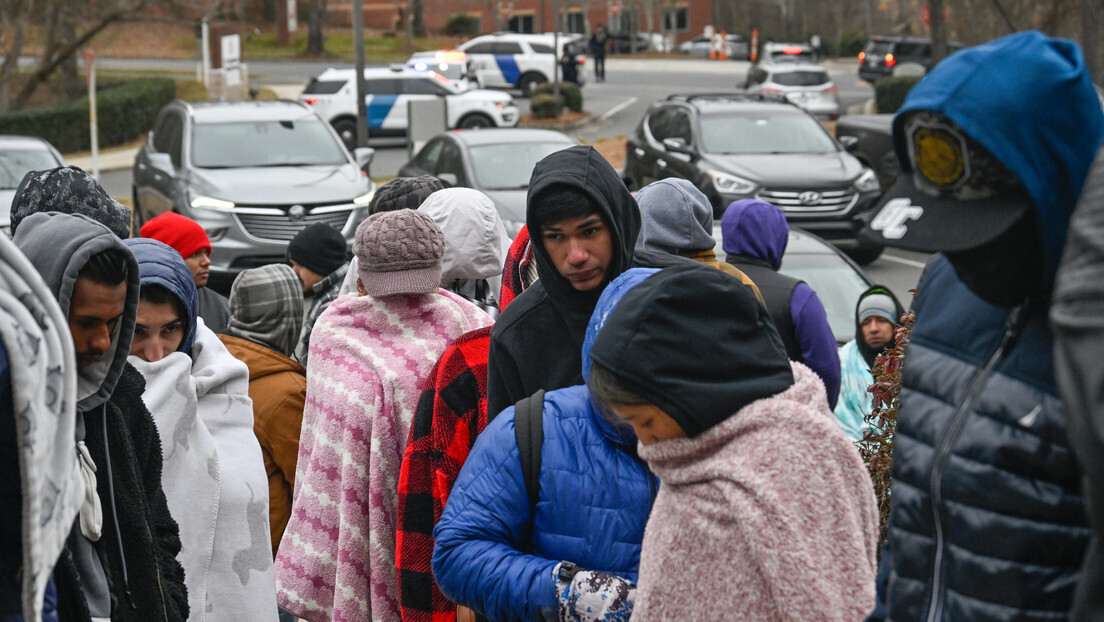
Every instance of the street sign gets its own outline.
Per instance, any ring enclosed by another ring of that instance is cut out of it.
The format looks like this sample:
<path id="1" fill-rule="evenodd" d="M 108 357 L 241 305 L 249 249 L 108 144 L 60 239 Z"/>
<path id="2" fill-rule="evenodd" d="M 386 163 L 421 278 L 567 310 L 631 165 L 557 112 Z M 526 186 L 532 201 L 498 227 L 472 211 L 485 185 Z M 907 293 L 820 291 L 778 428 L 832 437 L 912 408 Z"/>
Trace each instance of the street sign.
<path id="1" fill-rule="evenodd" d="M 497 11 L 500 19 L 507 20 L 512 15 L 514 8 L 514 1 L 502 0 L 497 3 Z"/>

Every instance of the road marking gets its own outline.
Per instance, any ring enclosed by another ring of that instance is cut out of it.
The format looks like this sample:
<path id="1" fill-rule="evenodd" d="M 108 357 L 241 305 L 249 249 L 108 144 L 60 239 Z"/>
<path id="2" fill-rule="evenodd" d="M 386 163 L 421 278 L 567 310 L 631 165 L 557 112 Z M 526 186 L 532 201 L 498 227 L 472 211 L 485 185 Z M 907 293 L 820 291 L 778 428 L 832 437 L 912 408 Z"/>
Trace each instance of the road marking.
<path id="1" fill-rule="evenodd" d="M 600 121 L 606 121 L 616 114 L 638 101 L 638 97 L 632 97 L 619 104 L 605 113 L 600 117 Z"/>
<path id="2" fill-rule="evenodd" d="M 887 254 L 883 254 L 880 258 L 917 268 L 925 268 L 926 263 Z"/>

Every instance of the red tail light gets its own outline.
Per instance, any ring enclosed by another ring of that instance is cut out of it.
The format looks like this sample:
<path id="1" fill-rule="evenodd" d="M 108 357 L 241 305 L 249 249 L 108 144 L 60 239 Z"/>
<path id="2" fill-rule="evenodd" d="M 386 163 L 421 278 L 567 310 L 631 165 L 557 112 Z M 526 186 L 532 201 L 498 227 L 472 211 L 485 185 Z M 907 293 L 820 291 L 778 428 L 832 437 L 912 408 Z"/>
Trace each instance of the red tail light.
<path id="1" fill-rule="evenodd" d="M 303 102 L 309 105 L 314 105 L 318 103 L 318 98 L 314 97 L 309 97 L 305 98 L 301 98 Z"/>
<path id="2" fill-rule="evenodd" d="M 860 51 L 858 55 L 858 60 L 861 64 L 864 60 L 866 55 L 865 52 Z"/>
<path id="3" fill-rule="evenodd" d="M 770 87 L 763 87 L 760 91 L 764 94 L 778 94 L 782 92 L 781 89 Z"/>
<path id="4" fill-rule="evenodd" d="M 838 94 L 838 89 L 836 86 L 832 86 L 824 90 L 826 92 L 834 94 Z"/>
<path id="5" fill-rule="evenodd" d="M 885 63 L 887 67 L 891 67 L 895 65 L 896 61 L 893 55 L 887 53 L 885 56 Z"/>
<path id="6" fill-rule="evenodd" d="M 584 65 L 586 61 L 585 62 L 585 58 L 581 57 L 577 60 L 578 65 Z"/>

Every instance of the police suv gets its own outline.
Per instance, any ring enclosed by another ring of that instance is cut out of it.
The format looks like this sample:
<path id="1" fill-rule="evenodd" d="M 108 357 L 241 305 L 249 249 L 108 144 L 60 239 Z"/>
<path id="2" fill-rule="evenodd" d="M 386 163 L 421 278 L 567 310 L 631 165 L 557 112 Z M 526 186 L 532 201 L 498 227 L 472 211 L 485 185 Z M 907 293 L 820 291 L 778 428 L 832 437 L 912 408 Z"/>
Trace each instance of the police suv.
<path id="1" fill-rule="evenodd" d="M 586 39 L 576 34 L 561 34 L 558 38 L 559 54 L 554 49 L 554 34 L 529 34 L 500 32 L 476 37 L 458 46 L 459 50 L 466 52 L 482 83 L 487 87 L 519 88 L 524 96 L 528 96 L 533 86 L 551 80 L 558 62 L 565 52 L 570 53 L 577 64 L 577 82 L 581 87 L 586 81 L 587 74 L 585 70 Z"/>
<path id="2" fill-rule="evenodd" d="M 453 86 L 447 78 L 431 71 L 379 68 L 365 68 L 364 73 L 369 137 L 404 136 L 408 126 L 407 103 L 412 100 L 445 97 L 448 123 L 449 128 L 515 127 L 520 117 L 516 102 L 509 94 L 481 89 L 462 91 Z M 319 115 L 330 122 L 350 150 L 355 147 L 356 129 L 356 91 L 355 70 L 330 68 L 311 80 L 298 98 L 316 109 Z"/>

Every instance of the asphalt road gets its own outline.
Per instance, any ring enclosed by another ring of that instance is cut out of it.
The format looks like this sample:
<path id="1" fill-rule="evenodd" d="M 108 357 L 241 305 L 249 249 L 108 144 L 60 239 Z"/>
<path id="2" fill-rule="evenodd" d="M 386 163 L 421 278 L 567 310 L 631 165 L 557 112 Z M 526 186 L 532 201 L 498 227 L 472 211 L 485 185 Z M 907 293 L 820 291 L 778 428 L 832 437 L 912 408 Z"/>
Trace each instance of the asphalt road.
<path id="1" fill-rule="evenodd" d="M 591 80 L 584 88 L 585 108 L 594 115 L 596 122 L 568 133 L 582 140 L 591 141 L 628 135 L 633 131 L 649 105 L 672 94 L 733 90 L 737 82 L 742 83 L 749 66 L 747 61 L 661 60 L 612 57 L 607 60 L 606 81 L 600 84 Z M 872 281 L 890 287 L 907 306 L 927 255 L 888 249 L 882 257 L 865 268 Z M 326 63 L 304 62 L 253 62 L 248 66 L 252 85 L 274 88 L 282 97 L 294 97 L 309 80 L 327 67 Z M 857 106 L 873 96 L 872 88 L 857 78 L 854 59 L 828 60 L 826 65 L 839 90 L 841 104 L 845 107 Z M 372 142 L 376 155 L 371 168 L 373 177 L 392 177 L 407 159 L 405 139 Z M 187 61 L 102 59 L 97 62 L 103 67 L 153 72 L 195 72 L 195 62 Z M 130 196 L 131 171 L 113 171 L 102 174 L 102 184 L 112 196 Z M 516 94 L 524 112 L 528 112 L 528 102 Z"/>

